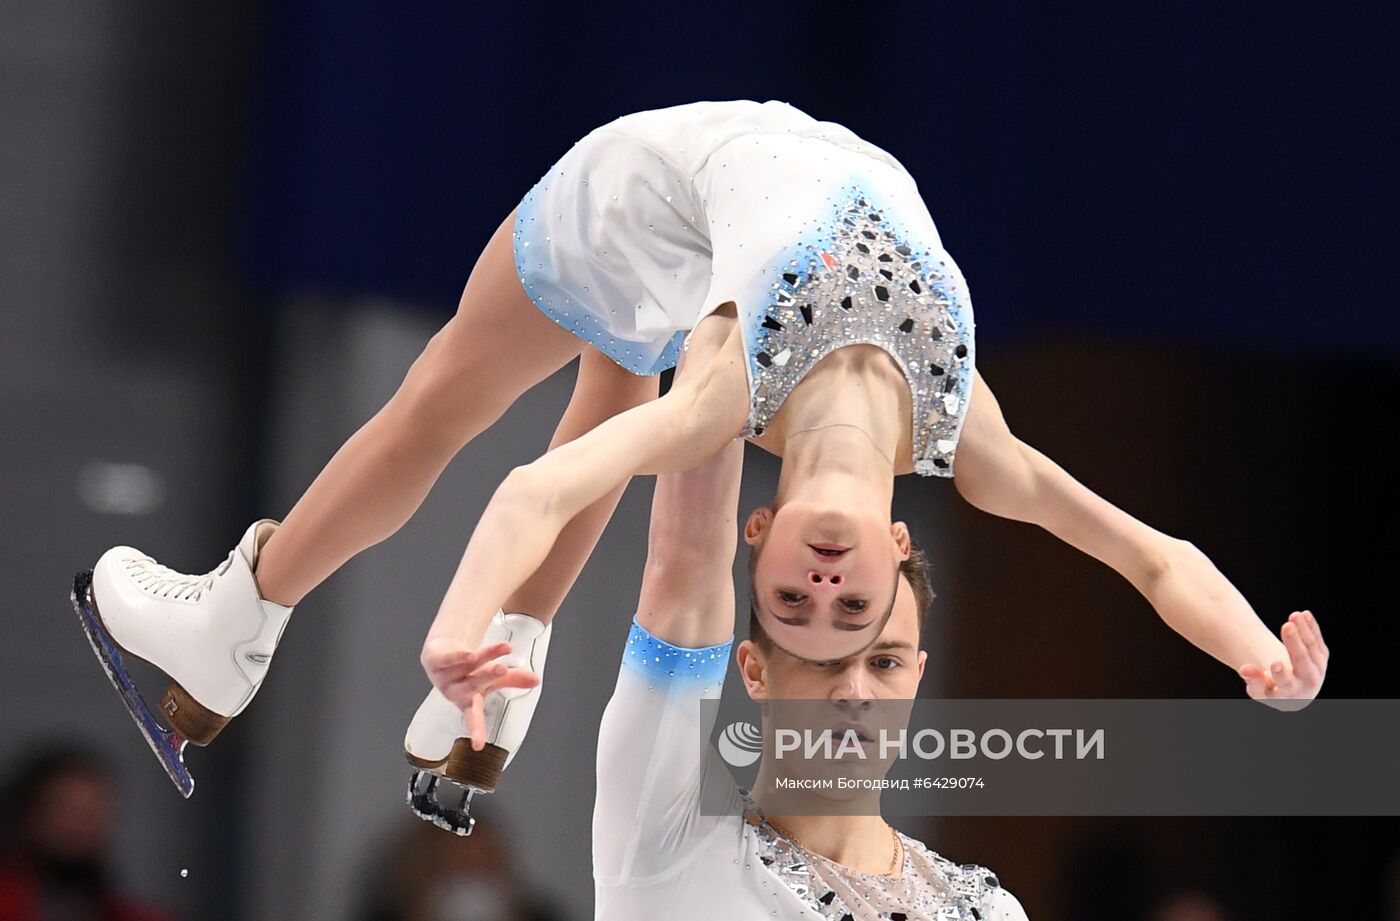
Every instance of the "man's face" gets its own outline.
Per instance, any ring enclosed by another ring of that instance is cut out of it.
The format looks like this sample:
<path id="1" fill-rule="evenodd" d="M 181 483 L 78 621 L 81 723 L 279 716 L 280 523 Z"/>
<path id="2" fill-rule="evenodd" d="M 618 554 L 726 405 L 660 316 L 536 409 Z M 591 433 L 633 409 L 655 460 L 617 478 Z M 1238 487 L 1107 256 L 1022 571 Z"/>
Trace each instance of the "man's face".
<path id="1" fill-rule="evenodd" d="M 902 523 L 893 525 L 874 510 L 862 511 L 788 503 L 775 513 L 764 507 L 753 512 L 746 525 L 745 536 L 756 556 L 753 583 L 756 617 L 776 646 L 806 660 L 828 661 L 849 657 L 869 646 L 885 627 L 898 577 L 899 563 L 908 556 L 907 533 Z"/>
<path id="2" fill-rule="evenodd" d="M 799 757 L 791 753 L 773 761 L 771 769 L 775 774 L 791 778 L 883 777 L 893 765 L 894 751 L 880 746 L 881 738 L 894 739 L 906 728 L 928 654 L 918 649 L 919 631 L 917 602 L 908 580 L 901 576 L 891 616 L 870 646 L 854 655 L 830 662 L 802 659 L 775 647 L 765 651 L 750 640 L 741 645 L 740 664 L 750 696 L 765 703 L 763 735 L 767 741 L 764 758 L 775 757 L 772 748 L 785 730 L 795 739 L 819 738 L 821 733 L 830 730 L 834 754 Z M 815 795 L 823 801 L 855 797 L 856 793 L 824 792 Z M 862 755 L 841 745 L 857 745 Z"/>

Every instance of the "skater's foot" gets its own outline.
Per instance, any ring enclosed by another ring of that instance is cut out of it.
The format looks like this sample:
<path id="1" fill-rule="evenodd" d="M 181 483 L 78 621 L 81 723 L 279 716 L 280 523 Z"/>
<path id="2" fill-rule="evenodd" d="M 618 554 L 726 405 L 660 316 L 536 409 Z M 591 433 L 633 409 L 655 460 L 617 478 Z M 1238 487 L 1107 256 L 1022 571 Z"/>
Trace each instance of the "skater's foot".
<path id="1" fill-rule="evenodd" d="M 268 518 L 253 523 L 222 565 L 200 576 L 176 572 L 133 547 L 117 546 L 104 553 L 90 573 L 78 573 L 72 598 L 89 640 L 144 735 L 184 795 L 189 796 L 194 785 L 183 765 L 182 753 L 186 741 L 206 746 L 230 720 L 246 707 L 262 683 L 292 609 L 261 598 L 253 574 L 259 551 L 279 523 Z M 125 653 L 157 667 L 171 679 L 159 707 L 171 728 L 164 729 L 136 690 L 122 662 Z"/>
<path id="2" fill-rule="evenodd" d="M 434 688 L 416 711 L 405 738 L 405 757 L 416 768 L 409 782 L 408 803 L 420 817 L 460 835 L 470 835 L 474 822 L 467 812 L 473 794 L 494 792 L 501 776 L 522 743 L 538 701 L 541 683 L 529 688 L 502 687 L 485 694 L 484 705 L 486 733 L 481 751 L 474 749 L 461 709 Z M 510 667 L 526 669 L 542 677 L 552 626 L 526 614 L 497 612 L 483 638 L 483 645 L 502 642 L 511 644 L 511 652 L 499 660 Z"/>

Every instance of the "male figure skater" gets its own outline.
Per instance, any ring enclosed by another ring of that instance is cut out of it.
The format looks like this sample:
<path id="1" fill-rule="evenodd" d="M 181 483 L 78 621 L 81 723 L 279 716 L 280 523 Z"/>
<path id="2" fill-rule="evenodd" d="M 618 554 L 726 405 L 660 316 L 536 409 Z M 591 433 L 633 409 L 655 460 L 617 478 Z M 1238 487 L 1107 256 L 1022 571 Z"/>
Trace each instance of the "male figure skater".
<path id="1" fill-rule="evenodd" d="M 878 815 L 763 815 L 763 805 L 740 791 L 715 752 L 704 753 L 699 739 L 710 730 L 701 701 L 719 697 L 734 636 L 735 590 L 732 574 L 743 443 L 734 441 L 703 465 L 687 472 L 658 476 L 652 510 L 647 561 L 638 604 L 615 689 L 600 726 L 593 835 L 596 917 L 608 921 L 792 918 L 1027 921 L 1021 905 L 987 869 L 972 865 L 959 866 L 892 828 Z M 756 700 L 829 700 L 836 708 L 858 708 L 874 700 L 914 699 L 927 657 L 918 647 L 924 614 L 931 594 L 921 552 L 903 564 L 893 612 L 876 640 L 860 654 L 824 663 L 800 659 L 776 646 L 751 616 L 750 638 L 739 645 L 736 659 L 748 693 Z M 701 808 L 726 801 L 733 809 Z"/>

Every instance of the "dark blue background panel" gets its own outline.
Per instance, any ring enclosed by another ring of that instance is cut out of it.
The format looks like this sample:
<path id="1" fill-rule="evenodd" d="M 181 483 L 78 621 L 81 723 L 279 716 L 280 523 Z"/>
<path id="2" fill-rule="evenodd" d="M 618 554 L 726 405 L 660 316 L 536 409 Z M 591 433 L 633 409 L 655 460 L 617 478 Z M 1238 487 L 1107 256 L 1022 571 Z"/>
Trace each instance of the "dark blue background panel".
<path id="1" fill-rule="evenodd" d="M 1397 289 L 1397 103 L 1400 99 L 1400 11 L 1379 2 L 1327 10 L 1305 4 L 1068 4 L 996 2 L 882 4 L 868 7 L 773 3 L 563 5 L 550 3 L 384 5 L 360 0 L 291 0 L 270 7 L 244 233 L 244 265 L 263 289 L 387 294 L 452 309 L 480 246 L 526 190 L 576 138 L 623 113 L 702 99 L 784 99 L 820 118 L 840 121 L 897 156 L 914 174 L 945 239 L 969 279 L 981 336 L 1000 339 L 1026 333 L 1099 336 L 1288 349 L 1393 350 L 1400 338 L 1392 292 Z"/>

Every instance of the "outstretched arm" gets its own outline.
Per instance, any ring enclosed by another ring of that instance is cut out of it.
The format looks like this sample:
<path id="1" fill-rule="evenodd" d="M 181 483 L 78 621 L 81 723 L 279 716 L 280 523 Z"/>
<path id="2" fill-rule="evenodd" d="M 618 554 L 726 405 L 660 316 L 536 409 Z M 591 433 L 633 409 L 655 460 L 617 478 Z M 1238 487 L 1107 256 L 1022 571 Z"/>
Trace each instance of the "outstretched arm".
<path id="1" fill-rule="evenodd" d="M 1169 627 L 1246 679 L 1248 695 L 1264 701 L 1309 700 L 1318 694 L 1326 668 L 1327 651 L 1311 612 L 1296 612 L 1281 632 L 1282 640 L 1273 636 L 1240 593 L 1195 545 L 1152 528 L 1090 491 L 1042 453 L 1016 438 L 1008 429 L 996 399 L 977 372 L 955 462 L 955 486 L 969 503 L 994 515 L 1038 525 L 1118 571 L 1144 595 Z"/>
<path id="2" fill-rule="evenodd" d="M 675 871 L 731 812 L 717 807 L 737 798 L 737 788 L 724 766 L 698 745 L 712 727 L 718 709 L 704 705 L 720 696 L 734 633 L 735 594 L 732 571 L 737 543 L 737 509 L 743 442 L 735 439 L 697 469 L 658 476 L 652 506 L 647 559 L 636 611 L 616 683 L 598 730 L 597 785 L 593 824 L 593 858 L 600 917 L 627 913 L 628 906 L 662 908 L 646 885 Z"/>
<path id="3" fill-rule="evenodd" d="M 425 643 L 420 660 L 436 687 L 460 706 L 467 707 L 475 696 L 510 678 L 512 671 L 502 666 L 480 673 L 483 651 L 477 649 L 491 615 L 542 563 L 563 527 L 583 509 L 635 475 L 685 470 L 701 463 L 738 435 L 747 416 L 748 398 L 739 329 L 728 317 L 709 317 L 695 330 L 685 362 L 671 390 L 663 397 L 614 416 L 586 434 L 513 471 L 495 492 L 473 533 Z"/>

